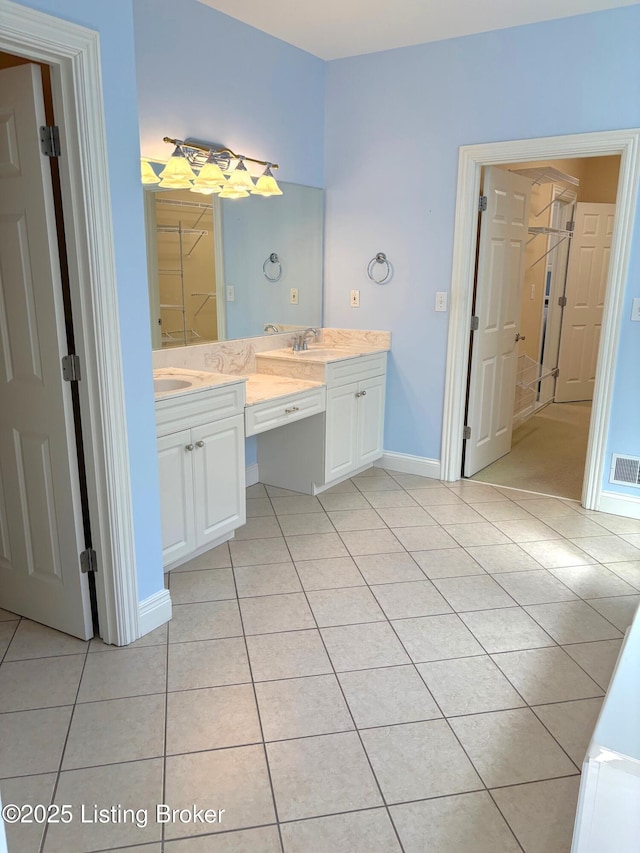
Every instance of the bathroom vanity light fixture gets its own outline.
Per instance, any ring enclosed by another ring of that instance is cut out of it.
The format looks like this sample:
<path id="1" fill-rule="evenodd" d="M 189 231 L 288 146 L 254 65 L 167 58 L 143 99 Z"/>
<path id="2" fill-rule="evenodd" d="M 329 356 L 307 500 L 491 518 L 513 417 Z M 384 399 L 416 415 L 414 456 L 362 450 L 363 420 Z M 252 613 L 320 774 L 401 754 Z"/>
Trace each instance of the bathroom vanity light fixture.
<path id="1" fill-rule="evenodd" d="M 171 157 L 158 178 L 148 161 L 142 159 L 142 183 L 159 183 L 162 188 L 186 189 L 206 195 L 216 193 L 222 198 L 239 198 L 246 197 L 250 194 L 266 196 L 283 195 L 273 175 L 272 169 L 277 169 L 278 165 L 243 155 L 239 155 L 225 147 L 193 141 L 164 137 L 164 142 L 175 146 Z M 248 162 L 259 164 L 265 167 L 261 176 L 254 182 L 245 164 Z"/>

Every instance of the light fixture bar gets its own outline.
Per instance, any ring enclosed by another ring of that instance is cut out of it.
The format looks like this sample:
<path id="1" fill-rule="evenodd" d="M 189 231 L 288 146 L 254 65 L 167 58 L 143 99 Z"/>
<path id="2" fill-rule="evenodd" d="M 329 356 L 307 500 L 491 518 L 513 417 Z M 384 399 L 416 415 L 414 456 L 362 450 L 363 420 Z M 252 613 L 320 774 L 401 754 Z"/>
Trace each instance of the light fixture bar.
<path id="1" fill-rule="evenodd" d="M 164 137 L 163 142 L 182 148 L 193 149 L 207 154 L 220 155 L 228 155 L 233 159 L 242 159 L 265 166 L 269 166 L 272 169 L 278 169 L 278 164 L 271 163 L 244 155 L 239 155 L 235 153 L 230 149 L 225 147 L 217 148 L 193 142 Z"/>

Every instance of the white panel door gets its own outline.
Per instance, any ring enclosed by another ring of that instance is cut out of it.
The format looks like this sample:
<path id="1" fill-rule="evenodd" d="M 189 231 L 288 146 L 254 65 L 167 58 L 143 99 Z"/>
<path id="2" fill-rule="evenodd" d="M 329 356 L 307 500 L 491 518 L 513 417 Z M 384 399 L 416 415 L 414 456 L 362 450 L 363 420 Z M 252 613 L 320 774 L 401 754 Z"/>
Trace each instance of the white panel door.
<path id="1" fill-rule="evenodd" d="M 0 376 L 0 606 L 67 633 L 86 639 L 93 634 L 87 579 L 81 572 L 78 554 L 85 549 L 70 386 L 62 380 L 61 358 L 67 349 L 49 160 L 40 151 L 39 128 L 45 121 L 40 69 L 34 65 L 24 65 L 0 71 Z"/>
<path id="2" fill-rule="evenodd" d="M 577 203 L 574 234 L 571 241 L 565 294 L 567 301 L 563 313 L 555 398 L 556 402 L 592 401 L 600 337 L 615 212 L 615 204 Z"/>
<path id="3" fill-rule="evenodd" d="M 193 466 L 192 459 L 194 446 L 192 442 L 191 430 L 187 429 L 158 438 L 158 453 L 159 485 L 161 497 L 161 519 L 163 562 L 165 566 L 170 564 L 194 551 L 196 547 L 193 474 Z"/>
<path id="4" fill-rule="evenodd" d="M 191 431 L 193 447 L 194 487 L 196 542 L 198 548 L 243 525 L 246 520 L 244 443 L 244 418 L 242 414 L 195 428 Z"/>
<path id="5" fill-rule="evenodd" d="M 385 375 L 360 381 L 358 388 L 361 395 L 358 399 L 358 451 L 359 455 L 358 466 L 372 462 L 382 457 L 383 445 L 384 405 L 385 397 Z"/>
<path id="6" fill-rule="evenodd" d="M 326 420 L 325 483 L 329 482 L 356 469 L 358 462 L 358 436 L 357 431 L 358 399 L 356 395 L 358 391 L 358 383 L 354 382 L 327 390 Z"/>
<path id="7" fill-rule="evenodd" d="M 520 313 L 520 297 L 524 274 L 525 249 L 528 237 L 528 224 L 531 184 L 528 178 L 494 167 L 485 169 L 484 194 L 487 198 L 487 210 L 481 215 L 475 312 L 479 319 L 479 329 L 473 333 L 467 423 L 471 429 L 471 437 L 466 443 L 464 474 L 469 477 L 510 451 L 516 371 L 516 338 Z"/>

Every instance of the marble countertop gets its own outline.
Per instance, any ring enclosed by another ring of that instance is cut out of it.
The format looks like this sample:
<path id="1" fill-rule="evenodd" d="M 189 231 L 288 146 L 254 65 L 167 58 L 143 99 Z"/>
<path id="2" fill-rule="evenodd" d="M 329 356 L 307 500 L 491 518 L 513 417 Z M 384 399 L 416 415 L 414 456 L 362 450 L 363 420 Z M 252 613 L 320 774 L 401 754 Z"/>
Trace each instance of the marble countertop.
<path id="1" fill-rule="evenodd" d="M 380 352 L 385 352 L 389 350 L 389 346 L 373 346 L 366 343 L 360 343 L 349 346 L 342 344 L 334 346 L 325 344 L 310 345 L 307 351 L 293 351 L 291 347 L 264 351 L 255 354 L 257 360 L 266 358 L 273 359 L 280 359 L 291 361 L 328 364 L 327 363 L 374 354 Z"/>
<path id="2" fill-rule="evenodd" d="M 185 368 L 160 368 L 153 371 L 153 380 L 183 380 L 189 384 L 182 388 L 168 388 L 164 390 L 154 390 L 154 397 L 156 402 L 166 398 L 186 395 L 245 381 L 246 377 L 242 376 L 204 371 L 193 370 Z"/>
<path id="3" fill-rule="evenodd" d="M 316 381 L 305 380 L 270 374 L 256 373 L 245 377 L 247 381 L 246 388 L 246 405 L 250 406 L 262 402 L 280 397 L 286 396 L 313 388 L 322 387 L 325 383 Z"/>

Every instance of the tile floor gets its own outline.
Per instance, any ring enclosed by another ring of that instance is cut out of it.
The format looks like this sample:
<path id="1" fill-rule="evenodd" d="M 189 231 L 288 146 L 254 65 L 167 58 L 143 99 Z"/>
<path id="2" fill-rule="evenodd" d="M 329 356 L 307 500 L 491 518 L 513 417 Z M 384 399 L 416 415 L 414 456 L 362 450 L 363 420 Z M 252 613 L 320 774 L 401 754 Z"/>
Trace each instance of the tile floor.
<path id="1" fill-rule="evenodd" d="M 626 628 L 640 599 L 640 522 L 585 511 L 577 503 L 465 481 L 448 485 L 415 476 L 373 469 L 315 498 L 260 485 L 248 488 L 248 523 L 234 539 L 170 573 L 174 621 L 123 650 L 73 639 L 0 610 L 0 789 L 4 802 L 72 804 L 74 819 L 71 824 L 8 826 L 11 853 L 77 853 L 118 850 L 177 853 L 390 853 L 394 851 L 442 853 L 562 853 L 569 850 L 582 759 Z M 155 803 L 225 810 L 220 824 L 155 822 Z M 81 803 L 90 822 L 93 806 L 147 810 L 149 820 L 81 823 Z"/>

